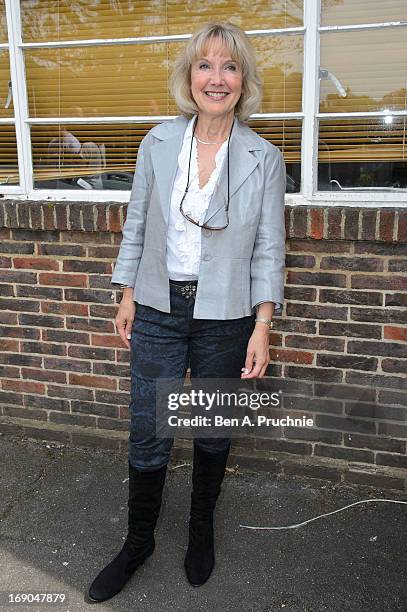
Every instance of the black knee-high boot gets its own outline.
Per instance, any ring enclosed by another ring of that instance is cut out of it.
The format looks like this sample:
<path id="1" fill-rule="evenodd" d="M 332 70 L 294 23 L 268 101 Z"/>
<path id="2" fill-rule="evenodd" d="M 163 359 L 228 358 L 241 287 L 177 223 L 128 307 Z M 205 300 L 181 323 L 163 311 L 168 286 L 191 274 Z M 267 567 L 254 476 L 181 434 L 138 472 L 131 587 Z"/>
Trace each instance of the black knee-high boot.
<path id="1" fill-rule="evenodd" d="M 217 499 L 219 495 L 226 468 L 230 447 L 225 451 L 220 453 L 211 453 L 206 451 L 194 444 L 194 450 L 190 517 L 189 522 L 189 543 L 187 552 L 184 562 L 187 577 L 191 585 L 200 586 L 207 581 L 213 569 L 215 562 L 214 546 L 213 517 Z"/>
<path id="2" fill-rule="evenodd" d="M 115 558 L 97 575 L 89 589 L 88 596 L 93 601 L 104 601 L 119 593 L 138 567 L 153 553 L 155 546 L 154 532 L 161 507 L 162 495 L 167 469 L 166 465 L 157 470 L 152 471 L 138 470 L 129 464 L 128 534 L 125 542 L 121 550 Z"/>

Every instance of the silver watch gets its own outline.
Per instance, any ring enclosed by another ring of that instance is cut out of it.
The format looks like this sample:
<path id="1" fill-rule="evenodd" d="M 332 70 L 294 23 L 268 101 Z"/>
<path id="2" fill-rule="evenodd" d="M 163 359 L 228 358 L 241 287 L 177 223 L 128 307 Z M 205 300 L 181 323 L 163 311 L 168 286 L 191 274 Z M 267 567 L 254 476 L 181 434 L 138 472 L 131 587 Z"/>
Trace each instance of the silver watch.
<path id="1" fill-rule="evenodd" d="M 255 322 L 260 322 L 264 323 L 268 325 L 270 331 L 273 327 L 273 322 L 271 319 L 267 319 L 260 317 L 256 317 Z"/>

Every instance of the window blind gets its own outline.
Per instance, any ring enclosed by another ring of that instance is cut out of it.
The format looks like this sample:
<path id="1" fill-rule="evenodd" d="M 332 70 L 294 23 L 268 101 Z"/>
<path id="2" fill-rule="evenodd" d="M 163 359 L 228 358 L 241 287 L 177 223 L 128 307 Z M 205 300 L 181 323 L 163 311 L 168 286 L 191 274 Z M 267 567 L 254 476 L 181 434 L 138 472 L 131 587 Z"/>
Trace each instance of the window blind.
<path id="1" fill-rule="evenodd" d="M 13 99 L 11 94 L 10 73 L 10 69 L 9 54 L 8 50 L 2 49 L 0 51 L 0 117 L 5 118 L 12 118 L 14 115 Z"/>
<path id="2" fill-rule="evenodd" d="M 303 22 L 303 0 L 264 0 L 240 1 L 208 0 L 203 3 L 192 0 L 149 0 L 145 1 L 123 0 L 100 0 L 96 3 L 83 0 L 20 0 L 22 21 L 23 41 L 30 42 L 65 40 L 78 40 L 100 38 L 113 38 L 183 34 L 188 33 L 211 20 L 225 20 L 233 22 L 246 30 L 256 29 L 283 28 L 301 26 Z"/>
<path id="3" fill-rule="evenodd" d="M 64 49 L 57 48 L 26 50 L 25 58 L 30 116 L 34 118 L 40 117 L 138 115 L 174 115 L 179 113 L 168 91 L 168 78 L 174 62 L 184 43 L 155 43 L 149 44 L 102 46 Z M 297 36 L 283 37 L 252 38 L 257 55 L 259 71 L 264 82 L 264 97 L 260 112 L 293 112 L 301 110 L 302 83 L 302 38 Z"/>
<path id="4" fill-rule="evenodd" d="M 16 138 L 14 125 L 0 124 L 0 185 L 15 185 L 19 183 L 18 163 Z"/>
<path id="5" fill-rule="evenodd" d="M 80 188 L 75 181 L 69 180 L 81 177 L 85 178 L 103 174 L 104 186 L 97 185 L 98 188 L 130 189 L 139 145 L 144 136 L 153 124 L 92 124 L 87 125 L 32 125 L 31 133 L 34 175 L 38 187 L 41 181 L 58 179 L 67 181 L 65 185 L 58 185 L 62 188 Z M 95 180 L 91 185 L 95 189 Z"/>
<path id="6" fill-rule="evenodd" d="M 319 175 L 320 189 L 328 188 L 333 178 L 341 185 L 360 188 L 405 188 L 407 184 L 407 150 L 406 117 L 392 116 L 391 111 L 407 110 L 407 27 L 335 33 L 329 32 L 321 34 L 321 68 L 330 72 L 327 78 L 321 79 L 320 111 L 340 113 L 356 112 L 387 111 L 387 116 L 378 118 L 321 119 L 319 129 Z"/>
<path id="7" fill-rule="evenodd" d="M 0 0 L 0 43 L 8 43 L 7 27 L 6 16 L 5 6 L 5 2 L 4 0 Z"/>
<path id="8" fill-rule="evenodd" d="M 407 21 L 407 4 L 406 0 L 374 0 L 321 0 L 321 25 L 325 26 L 334 25 L 351 25 L 388 22 Z"/>
<path id="9" fill-rule="evenodd" d="M 321 37 L 321 67 L 328 70 L 339 82 L 339 86 L 332 78 L 321 79 L 320 112 L 333 112 L 380 111 L 386 109 L 407 110 L 407 26 L 403 28 L 391 28 L 353 32 L 323 33 Z M 340 86 L 346 91 L 346 97 L 341 97 Z"/>

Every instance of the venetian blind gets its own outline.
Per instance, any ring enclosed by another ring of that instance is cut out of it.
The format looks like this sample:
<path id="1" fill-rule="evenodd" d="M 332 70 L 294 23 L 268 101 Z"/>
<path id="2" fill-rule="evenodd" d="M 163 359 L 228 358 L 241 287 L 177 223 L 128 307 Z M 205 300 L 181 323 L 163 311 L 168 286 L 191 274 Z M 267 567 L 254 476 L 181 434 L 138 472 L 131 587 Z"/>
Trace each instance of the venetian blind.
<path id="1" fill-rule="evenodd" d="M 168 79 L 175 61 L 185 42 L 147 42 L 138 44 L 115 44 L 72 47 L 26 49 L 25 58 L 29 112 L 31 118 L 93 117 L 175 115 L 179 112 L 168 90 Z M 211 20 L 230 20 L 246 30 L 302 25 L 302 0 L 257 1 L 254 12 L 253 2 L 210 2 L 200 6 L 195 2 L 162 1 L 146 2 L 113 1 L 104 0 L 92 5 L 81 0 L 60 1 L 38 0 L 34 3 L 21 0 L 24 41 L 82 40 L 186 33 Z M 47 178 L 77 174 L 79 165 L 81 174 L 94 174 L 102 156 L 107 169 L 126 171 L 134 166 L 138 145 L 144 132 L 142 126 L 119 126 L 107 121 L 103 124 L 80 126 L 72 124 L 63 126 L 73 137 L 63 135 L 61 126 L 39 126 L 32 130 L 32 150 L 36 177 Z M 303 35 L 251 37 L 256 54 L 259 72 L 264 84 L 263 101 L 259 113 L 285 113 L 302 111 Z M 87 168 L 74 152 L 78 147 L 76 143 L 94 143 L 93 158 L 87 160 L 91 165 Z M 57 151 L 58 141 L 63 149 Z M 280 141 L 283 135 L 275 133 Z"/>
<path id="2" fill-rule="evenodd" d="M 407 161 L 407 146 L 406 117 L 392 116 L 392 111 L 399 110 L 407 111 L 407 27 L 360 31 L 334 33 L 328 32 L 321 34 L 321 68 L 327 72 L 321 80 L 320 99 L 320 111 L 334 113 L 385 111 L 388 116 L 371 120 L 357 117 L 349 120 L 338 120 L 321 121 L 319 157 L 321 161 L 371 161 Z"/>

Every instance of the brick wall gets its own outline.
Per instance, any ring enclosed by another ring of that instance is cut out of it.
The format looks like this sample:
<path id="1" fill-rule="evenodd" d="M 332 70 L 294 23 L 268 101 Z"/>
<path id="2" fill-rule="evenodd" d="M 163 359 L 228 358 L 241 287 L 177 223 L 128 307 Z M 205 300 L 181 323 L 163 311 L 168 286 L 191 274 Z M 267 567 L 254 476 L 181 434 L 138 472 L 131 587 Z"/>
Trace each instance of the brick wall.
<path id="1" fill-rule="evenodd" d="M 407 209 L 386 209 L 286 206 L 287 249 L 286 305 L 282 317 L 276 317 L 271 339 L 268 379 L 258 380 L 258 388 L 272 385 L 283 390 L 283 414 L 314 417 L 315 427 L 274 429 L 268 437 L 234 440 L 234 461 L 273 471 L 407 490 L 406 326 L 407 276 Z M 0 203 L 1 266 L 0 355 L 0 431 L 69 443 L 127 449 L 129 382 L 129 354 L 116 334 L 113 323 L 121 294 L 111 289 L 110 278 L 120 242 L 126 206 L 118 204 L 24 202 L 4 201 Z M 189 456 L 190 444 L 175 443 L 174 455 Z"/>

